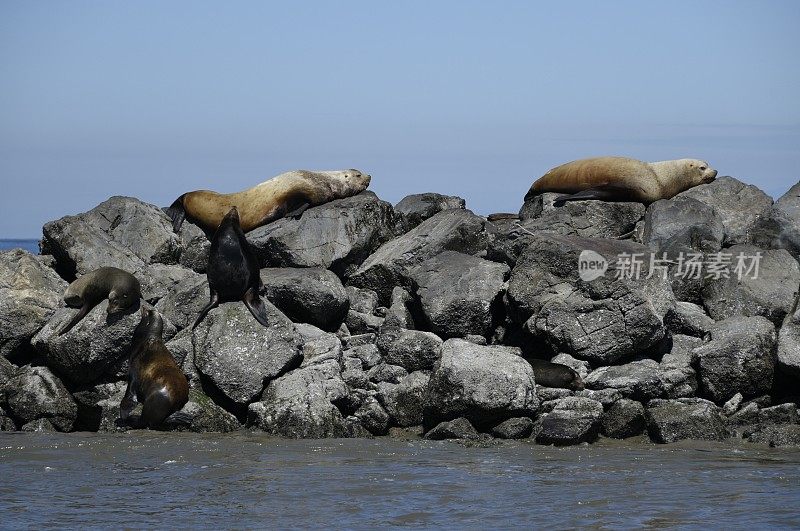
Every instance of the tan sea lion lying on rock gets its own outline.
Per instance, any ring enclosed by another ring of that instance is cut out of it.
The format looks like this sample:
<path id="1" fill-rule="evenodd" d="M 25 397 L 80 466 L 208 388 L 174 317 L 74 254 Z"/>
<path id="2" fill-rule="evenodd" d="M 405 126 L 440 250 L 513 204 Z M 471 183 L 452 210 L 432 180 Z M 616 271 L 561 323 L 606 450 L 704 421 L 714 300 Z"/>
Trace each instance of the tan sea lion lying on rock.
<path id="1" fill-rule="evenodd" d="M 693 159 L 681 159 L 649 163 L 624 157 L 600 157 L 579 160 L 567 163 L 550 170 L 532 185 L 525 197 L 526 202 L 537 195 L 547 192 L 560 192 L 568 195 L 557 198 L 557 202 L 581 200 L 632 201 L 648 204 L 661 199 L 668 199 L 679 193 L 695 186 L 713 181 L 718 173 L 705 161 Z"/>

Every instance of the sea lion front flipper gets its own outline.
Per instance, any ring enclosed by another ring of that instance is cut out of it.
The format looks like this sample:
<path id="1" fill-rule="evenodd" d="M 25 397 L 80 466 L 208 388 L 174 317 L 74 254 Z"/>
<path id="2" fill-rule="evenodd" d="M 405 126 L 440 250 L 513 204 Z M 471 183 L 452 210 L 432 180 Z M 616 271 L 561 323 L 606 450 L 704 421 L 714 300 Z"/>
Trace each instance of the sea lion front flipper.
<path id="1" fill-rule="evenodd" d="M 243 301 L 256 320 L 265 327 L 269 327 L 266 307 L 254 289 L 250 288 L 245 293 L 243 297 Z"/>
<path id="2" fill-rule="evenodd" d="M 84 303 L 78 312 L 72 319 L 58 334 L 59 336 L 66 334 L 70 330 L 81 320 L 88 314 L 92 307 L 89 303 Z"/>
<path id="3" fill-rule="evenodd" d="M 123 424 L 127 424 L 131 413 L 137 404 L 137 399 L 135 391 L 135 384 L 133 380 L 129 380 L 124 396 L 120 404 L 120 419 Z"/>
<path id="4" fill-rule="evenodd" d="M 193 330 L 201 322 L 209 311 L 213 308 L 219 305 L 219 298 L 218 294 L 212 290 L 210 302 L 203 308 L 192 326 Z"/>
<path id="5" fill-rule="evenodd" d="M 284 217 L 289 218 L 298 219 L 302 216 L 303 212 L 311 206 L 310 203 L 307 202 L 302 204 L 298 207 L 290 212 L 286 213 Z"/>
<path id="6" fill-rule="evenodd" d="M 167 212 L 171 219 L 173 224 L 173 229 L 175 233 L 178 233 L 186 217 L 186 212 L 183 203 L 184 194 L 177 199 L 167 208 Z"/>
<path id="7" fill-rule="evenodd" d="M 183 411 L 178 411 L 173 413 L 166 418 L 163 423 L 167 427 L 173 428 L 182 427 L 186 427 L 190 426 L 194 419 L 194 415 Z"/>

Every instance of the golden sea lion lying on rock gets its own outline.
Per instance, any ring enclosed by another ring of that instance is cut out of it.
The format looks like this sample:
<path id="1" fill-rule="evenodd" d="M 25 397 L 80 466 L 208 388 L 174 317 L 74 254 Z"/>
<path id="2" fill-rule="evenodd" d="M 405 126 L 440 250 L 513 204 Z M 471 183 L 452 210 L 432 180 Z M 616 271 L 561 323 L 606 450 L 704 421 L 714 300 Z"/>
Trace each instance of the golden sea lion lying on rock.
<path id="1" fill-rule="evenodd" d="M 371 176 L 355 169 L 337 171 L 315 171 L 297 170 L 284 173 L 244 191 L 228 194 L 221 194 L 213 191 L 201 190 L 185 193 L 175 200 L 168 210 L 175 232 L 179 231 L 186 216 L 207 231 L 214 231 L 233 206 L 239 210 L 242 231 L 246 232 L 280 218 L 284 217 L 299 216 L 307 208 L 323 204 L 333 200 L 353 196 L 365 190 L 370 182 Z"/>
<path id="2" fill-rule="evenodd" d="M 599 157 L 579 160 L 567 163 L 550 170 L 533 184 L 525 197 L 526 201 L 537 195 L 547 192 L 559 192 L 567 194 L 556 199 L 558 201 L 591 200 L 622 201 L 634 201 L 648 204 L 661 199 L 668 199 L 679 193 L 695 186 L 713 181 L 718 173 L 705 161 L 694 159 L 681 159 L 649 163 L 624 157 Z"/>

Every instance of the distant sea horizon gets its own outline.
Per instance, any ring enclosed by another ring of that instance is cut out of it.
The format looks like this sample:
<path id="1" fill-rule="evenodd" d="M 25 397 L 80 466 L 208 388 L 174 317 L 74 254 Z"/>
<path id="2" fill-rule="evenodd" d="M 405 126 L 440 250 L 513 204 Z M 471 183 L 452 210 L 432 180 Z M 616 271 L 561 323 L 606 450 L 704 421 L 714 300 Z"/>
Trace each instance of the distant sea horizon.
<path id="1" fill-rule="evenodd" d="M 34 238 L 8 238 L 4 239 L 0 239 L 0 251 L 5 251 L 17 248 L 21 248 L 34 254 L 39 254 L 39 240 Z"/>

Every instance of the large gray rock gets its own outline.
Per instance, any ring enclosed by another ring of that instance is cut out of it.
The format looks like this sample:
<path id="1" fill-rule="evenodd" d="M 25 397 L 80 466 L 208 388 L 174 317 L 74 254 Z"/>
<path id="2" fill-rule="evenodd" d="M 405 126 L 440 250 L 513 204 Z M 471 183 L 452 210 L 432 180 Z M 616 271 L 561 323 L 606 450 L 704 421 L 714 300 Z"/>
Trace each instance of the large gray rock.
<path id="1" fill-rule="evenodd" d="M 797 308 L 794 313 L 787 315 L 778 334 L 777 359 L 778 366 L 781 370 L 790 375 L 796 377 L 800 377 L 800 308 Z"/>
<path id="2" fill-rule="evenodd" d="M 411 287 L 409 270 L 420 263 L 446 250 L 458 251 L 467 254 L 475 254 L 486 249 L 486 235 L 484 231 L 484 219 L 467 210 L 453 209 L 440 212 L 428 219 L 412 230 L 386 243 L 365 260 L 349 279 L 349 283 L 358 287 L 373 289 L 378 295 L 381 304 L 388 306 L 393 286 Z"/>
<path id="3" fill-rule="evenodd" d="M 57 262 L 57 268 L 68 276 L 81 275 L 104 266 L 115 266 L 130 272 L 137 272 L 148 264 L 157 263 L 174 264 L 178 262 L 182 249 L 180 239 L 173 231 L 171 222 L 164 212 L 156 206 L 144 203 L 134 198 L 115 196 L 87 212 L 73 216 L 68 216 L 43 225 L 42 254 L 52 254 Z"/>
<path id="4" fill-rule="evenodd" d="M 345 418 L 335 404 L 347 399 L 347 386 L 342 379 L 339 365 L 334 360 L 298 369 L 270 382 L 260 400 L 249 405 L 247 425 L 273 434 L 294 438 L 312 438 L 347 437 L 349 432 Z"/>
<path id="5" fill-rule="evenodd" d="M 649 403 L 646 410 L 647 429 L 651 439 L 658 443 L 669 443 L 684 439 L 721 440 L 728 436 L 728 431 L 718 407 L 709 401 L 695 398 L 684 398 L 672 400 L 654 400 Z"/>
<path id="6" fill-rule="evenodd" d="M 702 340 L 695 337 L 683 335 L 675 335 L 670 338 L 669 345 L 669 351 L 664 354 L 659 365 L 660 371 L 660 377 L 664 390 L 664 397 L 672 399 L 693 397 L 698 389 L 697 375 L 695 370 L 692 366 L 693 350 L 703 344 Z"/>
<path id="7" fill-rule="evenodd" d="M 761 315 L 769 319 L 776 325 L 780 325 L 784 318 L 791 310 L 797 297 L 800 280 L 800 268 L 797 261 L 784 249 L 763 251 L 752 246 L 738 245 L 725 250 L 731 260 L 729 277 L 706 278 L 702 294 L 703 302 L 711 317 L 717 321 L 738 315 L 745 316 Z M 757 262 L 758 270 L 748 271 L 749 267 Z M 744 264 L 740 272 L 735 269 L 740 262 Z M 755 258 L 758 252 L 761 256 L 760 260 Z"/>
<path id="8" fill-rule="evenodd" d="M 161 299 L 181 289 L 191 279 L 198 282 L 198 279 L 205 279 L 205 275 L 201 275 L 186 267 L 179 265 L 157 264 L 146 265 L 136 276 L 141 283 L 142 298 L 151 304 L 155 304 Z"/>
<path id="9" fill-rule="evenodd" d="M 800 447 L 800 425 L 790 425 L 784 425 L 768 426 L 750 435 L 748 439 L 750 442 L 767 445 L 771 447 Z"/>
<path id="10" fill-rule="evenodd" d="M 119 417 L 120 405 L 127 387 L 127 381 L 101 383 L 79 389 L 72 394 L 77 406 L 77 417 L 74 427 L 76 431 L 119 431 L 123 429 L 117 426 L 116 421 Z"/>
<path id="11" fill-rule="evenodd" d="M 35 333 L 45 325 L 59 307 L 63 306 L 62 294 L 68 285 L 51 269 L 44 264 L 42 260 L 21 249 L 0 252 L 0 357 L 14 356 L 26 348 L 28 343 Z"/>
<path id="12" fill-rule="evenodd" d="M 61 381 L 46 367 L 25 366 L 18 370 L 12 378 L 5 383 L 4 393 L 9 411 L 20 424 L 26 424 L 41 419 L 45 419 L 59 431 L 71 431 L 77 417 L 77 405 Z"/>
<path id="13" fill-rule="evenodd" d="M 410 293 L 401 287 L 394 287 L 391 296 L 391 304 L 387 310 L 385 319 L 383 325 L 385 327 L 396 327 L 408 329 L 416 329 L 416 324 L 412 312 L 412 307 L 414 300 Z"/>
<path id="14" fill-rule="evenodd" d="M 449 421 L 441 422 L 425 434 L 425 439 L 434 440 L 464 439 L 469 440 L 479 439 L 480 435 L 467 418 L 460 417 Z"/>
<path id="15" fill-rule="evenodd" d="M 539 430 L 535 438 L 537 443 L 542 444 L 563 446 L 572 445 L 593 441 L 597 435 L 604 409 L 601 403 L 593 399 L 581 397 L 566 397 L 555 401 L 550 411 L 541 415 L 537 422 L 538 426 L 535 430 Z"/>
<path id="16" fill-rule="evenodd" d="M 378 399 L 389 415 L 396 426 L 406 427 L 420 425 L 423 421 L 423 407 L 430 378 L 428 371 L 415 371 L 400 379 L 399 384 L 382 383 L 378 385 Z"/>
<path id="17" fill-rule="evenodd" d="M 772 204 L 772 199 L 762 191 L 753 185 L 748 185 L 730 176 L 722 176 L 710 183 L 694 187 L 677 195 L 673 200 L 680 200 L 687 198 L 698 200 L 714 208 L 723 223 L 724 229 L 724 246 L 751 243 L 754 229 L 757 223 L 770 212 Z"/>
<path id="18" fill-rule="evenodd" d="M 194 331 L 193 340 L 196 366 L 200 374 L 206 378 L 229 399 L 240 406 L 250 403 L 260 395 L 268 381 L 275 378 L 293 366 L 298 365 L 302 357 L 300 350 L 300 338 L 290 320 L 270 303 L 266 303 L 269 326 L 265 327 L 258 323 L 241 301 L 222 304 L 210 312 Z"/>
<path id="19" fill-rule="evenodd" d="M 707 336 L 714 324 L 714 320 L 706 314 L 705 310 L 700 306 L 690 302 L 678 301 L 675 306 L 674 310 L 670 312 L 664 317 L 664 322 L 668 329 L 673 333 L 703 338 Z"/>
<path id="20" fill-rule="evenodd" d="M 800 182 L 791 187 L 789 191 L 776 201 L 769 211 L 757 222 L 753 231 L 752 242 L 757 246 L 762 248 L 785 249 L 791 253 L 795 258 L 800 259 Z"/>
<path id="21" fill-rule="evenodd" d="M 354 414 L 361 424 L 365 428 L 373 435 L 384 435 L 388 432 L 390 420 L 390 416 L 376 399 L 370 396 L 365 399 L 359 408 Z"/>
<path id="22" fill-rule="evenodd" d="M 503 421 L 492 429 L 492 434 L 496 437 L 504 439 L 522 439 L 530 436 L 534 427 L 534 421 L 528 417 L 517 417 Z"/>
<path id="23" fill-rule="evenodd" d="M 349 300 L 347 292 L 339 279 L 334 273 L 323 268 L 270 268 L 260 270 L 265 296 L 291 319 L 311 324 L 325 330 L 335 331 L 343 322 L 349 308 Z"/>
<path id="24" fill-rule="evenodd" d="M 177 283 L 168 294 L 160 299 L 155 306 L 156 310 L 168 321 L 175 325 L 179 330 L 192 325 L 202 309 L 210 300 L 210 291 L 206 275 L 196 274 L 188 276 Z"/>
<path id="25" fill-rule="evenodd" d="M 401 366 L 410 372 L 426 369 L 431 369 L 440 356 L 443 340 L 433 333 L 420 331 L 383 327 L 377 341 L 377 346 L 381 353 L 384 361 L 389 364 Z"/>
<path id="26" fill-rule="evenodd" d="M 444 210 L 455 209 L 465 209 L 465 200 L 459 197 L 453 196 L 449 196 L 436 193 L 422 193 L 409 195 L 403 198 L 400 202 L 395 205 L 394 210 L 398 215 L 400 224 L 404 232 L 411 230 L 427 219 Z"/>
<path id="27" fill-rule="evenodd" d="M 555 352 L 564 352 L 599 365 L 609 365 L 631 357 L 659 342 L 665 335 L 663 317 L 674 307 L 675 301 L 668 281 L 656 273 L 648 278 L 648 261 L 644 260 L 639 278 L 629 269 L 617 269 L 618 276 L 610 267 L 605 275 L 589 281 L 581 280 L 578 270 L 579 258 L 583 251 L 595 253 L 610 263 L 616 263 L 620 257 L 631 259 L 634 253 L 647 257 L 648 247 L 629 242 L 540 234 L 533 239 L 512 271 L 507 291 L 508 311 L 512 319 L 546 342 Z"/>
<path id="28" fill-rule="evenodd" d="M 349 307 L 350 309 L 360 313 L 374 315 L 378 306 L 378 296 L 374 291 L 367 289 L 363 289 L 352 286 L 348 286 L 345 288 L 349 302 Z"/>
<path id="29" fill-rule="evenodd" d="M 645 401 L 662 396 L 665 391 L 661 376 L 659 363 L 651 359 L 645 359 L 618 366 L 601 367 L 590 373 L 584 380 L 585 385 L 590 389 L 596 390 L 609 388 L 618 390 L 624 397 L 640 401 Z"/>
<path id="30" fill-rule="evenodd" d="M 188 220 L 186 220 L 180 230 L 179 236 L 181 244 L 183 250 L 179 260 L 179 264 L 200 273 L 205 273 L 207 266 L 210 253 L 210 239 L 214 234 L 208 234 L 202 229 Z"/>
<path id="31" fill-rule="evenodd" d="M 321 267 L 329 269 L 344 277 L 361 263 L 376 249 L 394 235 L 395 216 L 391 204 L 381 200 L 372 192 L 366 191 L 355 196 L 336 200 L 306 210 L 300 219 L 284 218 L 251 231 L 247 236 L 263 266 L 276 267 Z"/>
<path id="32" fill-rule="evenodd" d="M 133 308 L 124 313 L 108 315 L 108 301 L 104 300 L 93 309 L 65 335 L 58 335 L 59 331 L 70 321 L 78 310 L 70 308 L 60 308 L 53 317 L 32 339 L 32 344 L 45 359 L 49 367 L 73 383 L 80 384 L 90 383 L 97 380 L 105 373 L 112 370 L 117 362 L 127 358 L 134 330 L 141 320 L 141 316 L 137 308 Z M 175 329 L 165 329 L 165 340 L 175 333 Z"/>
<path id="33" fill-rule="evenodd" d="M 465 416 L 476 426 L 493 425 L 507 418 L 535 415 L 539 404 L 536 392 L 533 369 L 518 353 L 518 349 L 499 346 L 482 346 L 459 339 L 449 339 L 443 344 L 441 357 L 434 367 L 425 401 L 424 415 L 426 425 L 433 426 L 439 422 Z"/>
<path id="34" fill-rule="evenodd" d="M 452 251 L 446 251 L 422 262 L 410 272 L 410 276 L 418 286 L 417 293 L 420 299 L 423 312 L 433 332 L 443 337 L 462 337 L 472 334 L 486 337 L 490 335 L 502 311 L 501 296 L 505 287 L 505 280 L 510 270 L 507 265 L 488 261 L 474 256 Z"/>
<path id="35" fill-rule="evenodd" d="M 188 426 L 183 426 L 179 429 L 198 433 L 226 433 L 239 430 L 241 426 L 235 416 L 225 410 L 218 405 L 210 398 L 199 390 L 195 389 L 191 389 L 189 393 L 189 399 L 186 405 L 182 408 L 181 412 L 189 416 L 191 420 Z"/>
<path id="36" fill-rule="evenodd" d="M 645 428 L 645 408 L 641 403 L 633 400 L 625 399 L 621 399 L 613 404 L 603 415 L 601 421 L 601 431 L 605 436 L 618 439 L 623 439 L 641 434 Z"/>
<path id="37" fill-rule="evenodd" d="M 695 349 L 694 353 L 701 391 L 708 397 L 718 404 L 722 404 L 739 392 L 746 397 L 753 397 L 765 394 L 771 389 L 776 361 L 776 333 L 773 324 L 762 317 L 735 317 L 717 323 L 711 332 L 711 341 Z"/>

